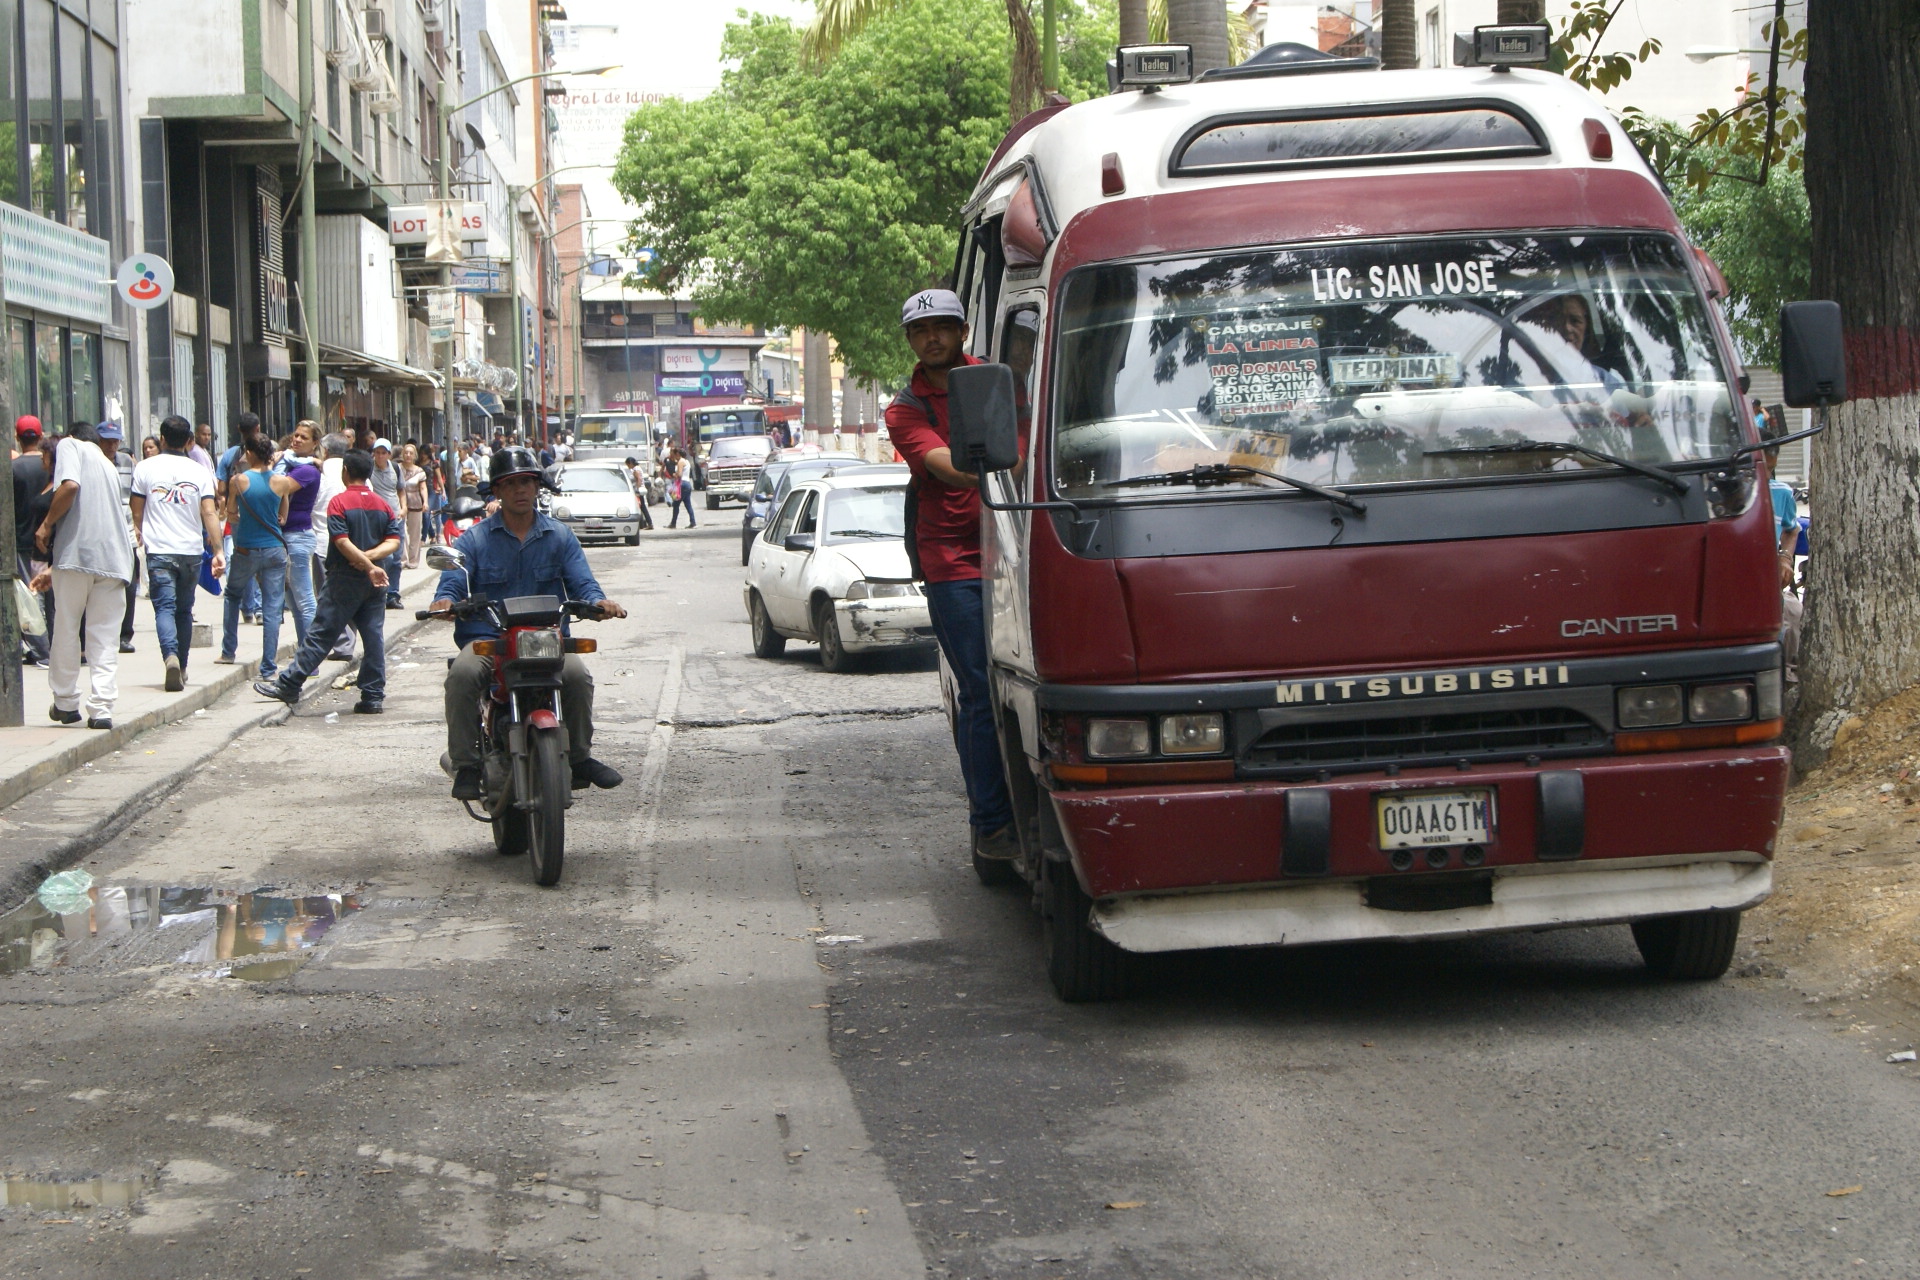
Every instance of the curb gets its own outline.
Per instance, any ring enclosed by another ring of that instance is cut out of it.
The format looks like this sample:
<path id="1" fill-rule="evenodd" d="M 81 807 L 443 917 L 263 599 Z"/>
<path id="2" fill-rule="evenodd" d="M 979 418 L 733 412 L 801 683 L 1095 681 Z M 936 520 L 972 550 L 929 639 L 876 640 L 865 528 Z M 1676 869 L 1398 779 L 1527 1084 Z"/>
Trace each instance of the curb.
<path id="1" fill-rule="evenodd" d="M 29 897 L 46 877 L 73 865 L 112 839 L 185 784 L 209 761 L 246 733 L 263 726 L 285 724 L 301 706 L 331 690 L 339 672 L 309 681 L 297 706 L 263 703 L 256 714 L 246 715 L 193 756 L 121 799 L 68 834 L 54 836 L 29 854 L 0 863 L 0 911 L 10 910 Z M 71 762 L 5 803 L 9 804 L 57 777 L 130 741 L 146 730 L 187 719 L 235 687 L 250 684 L 252 668 L 244 664 L 189 696 L 127 723 L 124 734 L 117 723 L 114 730 L 94 733 L 91 741 L 77 745 L 46 765 L 70 758 Z M 390 644 L 402 640 L 429 623 L 411 619 L 389 637 Z M 357 673 L 358 660 L 343 669 Z M 37 767 L 24 777 L 48 771 Z M 414 592 L 403 589 L 403 601 Z"/>
<path id="2" fill-rule="evenodd" d="M 235 687 L 250 685 L 255 676 L 254 665 L 243 661 L 208 681 L 181 693 L 173 700 L 124 722 L 117 720 L 110 731 L 85 731 L 72 746 L 18 774 L 0 779 L 0 808 L 5 808 L 85 764 L 124 747 L 149 730 L 180 721 L 210 706 Z M 403 589 L 402 601 L 437 582 L 437 575 L 429 574 L 422 578 L 419 586 Z M 327 687 L 333 677 L 319 687 Z"/>

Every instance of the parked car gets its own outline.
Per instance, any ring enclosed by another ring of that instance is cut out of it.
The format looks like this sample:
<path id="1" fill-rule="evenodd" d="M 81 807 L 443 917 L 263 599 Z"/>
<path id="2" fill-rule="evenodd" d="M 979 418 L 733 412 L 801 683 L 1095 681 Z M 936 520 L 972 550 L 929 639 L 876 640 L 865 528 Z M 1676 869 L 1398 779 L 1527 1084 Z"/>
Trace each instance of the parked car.
<path id="1" fill-rule="evenodd" d="M 618 459 L 599 459 L 556 464 L 547 471 L 555 490 L 544 497 L 549 515 L 567 525 L 580 540 L 623 538 L 629 546 L 639 545 L 639 498 L 622 461 Z"/>
<path id="2" fill-rule="evenodd" d="M 817 642 L 823 669 L 836 673 L 849 670 L 857 654 L 885 649 L 931 646 L 935 641 L 925 597 L 912 578 L 904 544 L 905 468 L 873 468 L 798 483 L 788 494 L 768 528 L 752 544 L 743 592 L 757 657 L 780 657 L 789 639 Z"/>
<path id="3" fill-rule="evenodd" d="M 850 468 L 868 466 L 857 454 L 842 452 L 823 453 L 815 446 L 801 446 L 812 451 L 784 450 L 774 453 L 763 467 L 748 498 L 748 507 L 743 522 L 742 545 L 742 565 L 746 566 L 754 536 L 759 532 L 795 483 L 832 474 L 845 474 Z"/>
<path id="4" fill-rule="evenodd" d="M 772 441 L 764 435 L 721 436 L 711 441 L 704 461 L 706 504 L 707 510 L 716 510 L 728 498 L 746 501 L 753 488 L 757 473 L 772 450 Z"/>

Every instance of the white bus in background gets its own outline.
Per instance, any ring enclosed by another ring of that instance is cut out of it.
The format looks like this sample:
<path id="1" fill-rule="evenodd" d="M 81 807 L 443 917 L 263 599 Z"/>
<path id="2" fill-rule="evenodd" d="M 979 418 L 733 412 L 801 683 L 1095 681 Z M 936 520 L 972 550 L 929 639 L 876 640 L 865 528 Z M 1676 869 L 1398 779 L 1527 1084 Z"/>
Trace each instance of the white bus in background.
<path id="1" fill-rule="evenodd" d="M 579 416 L 575 432 L 574 449 L 576 458 L 619 457 L 634 456 L 646 461 L 654 450 L 652 417 L 645 413 L 615 412 L 587 412 Z"/>

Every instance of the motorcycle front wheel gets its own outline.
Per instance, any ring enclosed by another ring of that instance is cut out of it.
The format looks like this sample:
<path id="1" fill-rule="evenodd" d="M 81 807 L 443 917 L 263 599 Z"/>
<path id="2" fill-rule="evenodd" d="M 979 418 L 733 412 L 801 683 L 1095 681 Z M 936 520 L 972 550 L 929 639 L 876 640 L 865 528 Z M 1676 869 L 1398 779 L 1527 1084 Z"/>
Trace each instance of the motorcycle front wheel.
<path id="1" fill-rule="evenodd" d="M 533 806 L 525 811 L 529 832 L 529 848 L 535 881 L 542 886 L 553 886 L 561 879 L 564 856 L 565 813 L 571 786 L 571 770 L 558 732 L 542 731 L 532 733 L 530 771 L 532 776 Z"/>

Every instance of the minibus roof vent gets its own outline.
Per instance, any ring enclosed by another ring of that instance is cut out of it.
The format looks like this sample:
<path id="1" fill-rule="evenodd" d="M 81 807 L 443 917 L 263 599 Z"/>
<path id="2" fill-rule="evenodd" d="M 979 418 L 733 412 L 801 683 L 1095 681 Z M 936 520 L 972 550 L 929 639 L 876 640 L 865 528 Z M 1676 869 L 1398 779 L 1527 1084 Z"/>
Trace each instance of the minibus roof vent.
<path id="1" fill-rule="evenodd" d="M 1197 77 L 1202 82 L 1218 80 L 1345 71 L 1369 71 L 1381 68 L 1381 60 L 1375 57 L 1339 57 L 1299 43 L 1280 42 L 1263 47 L 1236 66 L 1211 69 Z"/>
<path id="2" fill-rule="evenodd" d="M 1525 113 L 1510 103 L 1477 100 L 1323 108 L 1302 111 L 1240 113 L 1212 118 L 1188 130 L 1173 149 L 1169 175 L 1191 177 L 1297 168 L 1462 161 L 1548 154 L 1544 133 Z"/>

